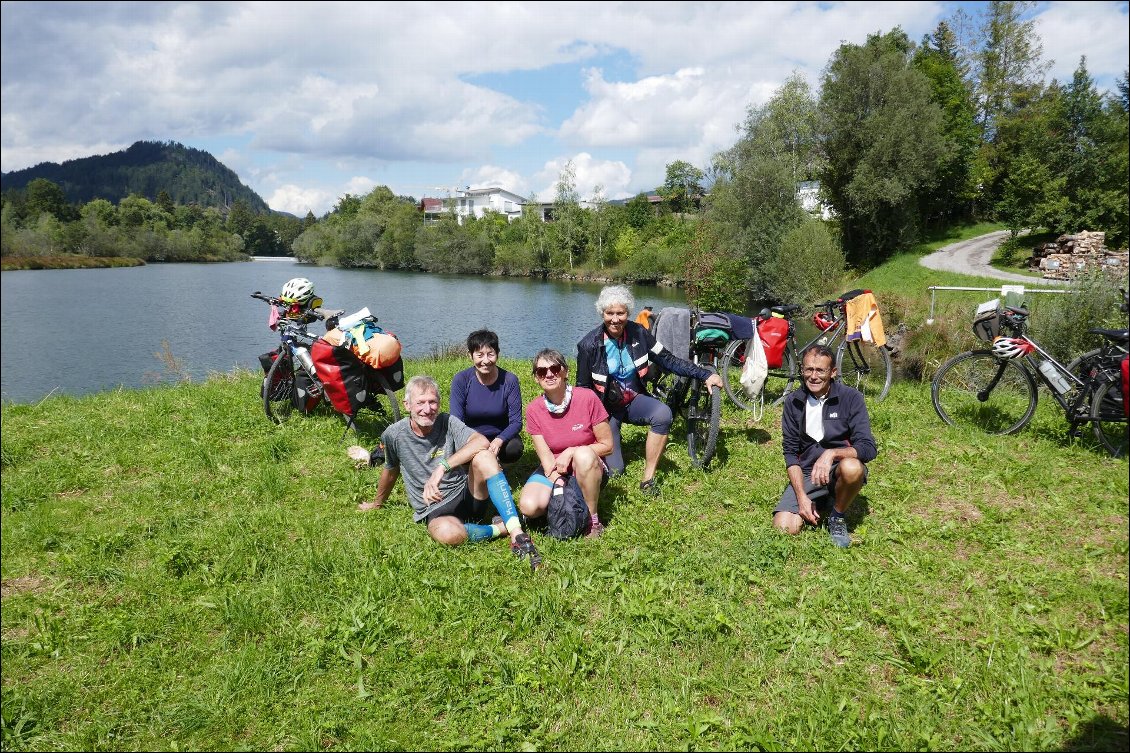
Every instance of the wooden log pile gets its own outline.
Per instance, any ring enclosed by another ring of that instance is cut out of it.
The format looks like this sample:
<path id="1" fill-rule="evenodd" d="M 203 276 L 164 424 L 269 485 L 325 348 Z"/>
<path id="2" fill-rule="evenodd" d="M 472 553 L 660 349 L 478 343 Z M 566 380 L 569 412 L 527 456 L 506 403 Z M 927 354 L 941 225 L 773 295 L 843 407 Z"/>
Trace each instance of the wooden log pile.
<path id="1" fill-rule="evenodd" d="M 1059 280 L 1073 280 L 1089 270 L 1098 269 L 1117 276 L 1125 276 L 1130 262 L 1130 250 L 1112 251 L 1105 247 L 1105 231 L 1083 231 L 1076 234 L 1066 234 L 1035 248 L 1029 263 L 1030 268 L 1040 271 L 1044 278 Z"/>

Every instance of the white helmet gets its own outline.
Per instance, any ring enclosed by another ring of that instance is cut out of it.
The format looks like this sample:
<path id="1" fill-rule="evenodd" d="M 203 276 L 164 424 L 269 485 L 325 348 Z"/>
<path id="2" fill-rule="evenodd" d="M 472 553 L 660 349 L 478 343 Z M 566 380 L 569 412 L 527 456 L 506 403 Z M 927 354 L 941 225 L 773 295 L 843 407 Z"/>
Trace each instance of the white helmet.
<path id="1" fill-rule="evenodd" d="M 996 338 L 993 342 L 992 346 L 992 350 L 995 356 L 1000 359 L 1007 360 L 1015 358 L 1030 352 L 1030 348 L 1025 340 L 1021 338 L 1001 337 Z"/>
<path id="2" fill-rule="evenodd" d="M 290 303 L 307 304 L 314 296 L 314 290 L 313 283 L 305 278 L 293 278 L 284 285 L 280 296 L 285 302 Z"/>

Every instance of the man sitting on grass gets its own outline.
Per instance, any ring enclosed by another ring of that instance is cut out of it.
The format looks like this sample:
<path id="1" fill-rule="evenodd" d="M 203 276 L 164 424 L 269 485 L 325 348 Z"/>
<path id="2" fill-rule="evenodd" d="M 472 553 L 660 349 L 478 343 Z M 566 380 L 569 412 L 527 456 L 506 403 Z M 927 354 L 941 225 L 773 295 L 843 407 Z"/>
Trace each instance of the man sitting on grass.
<path id="1" fill-rule="evenodd" d="M 406 383 L 404 403 L 408 415 L 381 433 L 385 456 L 375 500 L 358 505 L 361 511 L 380 508 L 388 498 L 398 477 L 404 475 L 405 488 L 417 522 L 427 521 L 429 535 L 437 542 L 453 546 L 469 541 L 482 541 L 509 534 L 512 552 L 520 558 L 527 558 L 533 570 L 541 564 L 540 556 L 529 535 L 522 530 L 510 487 L 485 436 L 471 429 L 458 419 L 440 411 L 438 384 L 432 377 L 417 374 Z M 485 517 L 487 496 L 499 513 L 489 525 L 475 522 Z"/>
<path id="2" fill-rule="evenodd" d="M 782 445 L 789 482 L 773 515 L 773 525 L 790 534 L 798 534 L 805 522 L 817 526 L 821 516 L 816 504 L 821 505 L 827 515 L 829 535 L 837 547 L 849 547 L 851 540 L 844 515 L 867 479 L 866 463 L 876 457 L 877 450 L 863 396 L 859 391 L 838 382 L 833 353 L 826 346 L 812 345 L 802 353 L 802 386 L 785 397 L 782 419 Z M 833 500 L 828 511 L 829 497 Z"/>

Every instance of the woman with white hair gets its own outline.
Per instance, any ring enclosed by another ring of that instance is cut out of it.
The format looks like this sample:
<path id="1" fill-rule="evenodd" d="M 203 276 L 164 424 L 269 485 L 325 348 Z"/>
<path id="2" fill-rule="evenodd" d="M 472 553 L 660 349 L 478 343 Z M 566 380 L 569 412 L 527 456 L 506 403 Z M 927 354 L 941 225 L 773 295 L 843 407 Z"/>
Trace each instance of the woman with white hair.
<path id="1" fill-rule="evenodd" d="M 607 286 L 601 290 L 595 305 L 603 322 L 578 342 L 576 385 L 591 388 L 601 396 L 610 416 L 614 452 L 604 459 L 611 473 L 616 476 L 624 472 L 625 462 L 622 454 L 620 427 L 623 422 L 649 427 L 645 445 L 645 463 L 640 488 L 647 495 L 658 495 L 655 477 L 659 459 L 666 445 L 673 418 L 670 408 L 662 401 L 646 393 L 644 380 L 654 364 L 677 375 L 701 380 L 709 387 L 723 388 L 721 376 L 675 355 L 657 341 L 647 329 L 630 319 L 635 302 L 630 290 L 623 286 Z"/>

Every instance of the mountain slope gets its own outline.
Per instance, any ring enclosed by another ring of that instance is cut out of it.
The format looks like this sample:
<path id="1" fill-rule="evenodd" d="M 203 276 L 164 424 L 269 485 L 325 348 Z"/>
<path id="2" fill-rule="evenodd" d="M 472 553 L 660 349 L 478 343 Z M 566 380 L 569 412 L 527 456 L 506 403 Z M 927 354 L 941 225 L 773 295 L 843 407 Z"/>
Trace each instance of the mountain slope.
<path id="1" fill-rule="evenodd" d="M 33 179 L 44 178 L 60 185 L 70 203 L 84 204 L 98 197 L 116 203 L 133 193 L 155 202 L 160 191 L 165 191 L 174 203 L 226 208 L 241 198 L 253 212 L 265 214 L 271 211 L 261 197 L 241 182 L 237 174 L 222 164 L 207 152 L 172 142 L 138 141 L 125 150 L 110 154 L 68 160 L 60 164 L 47 162 L 28 168 L 0 175 L 0 190 L 23 189 Z"/>

